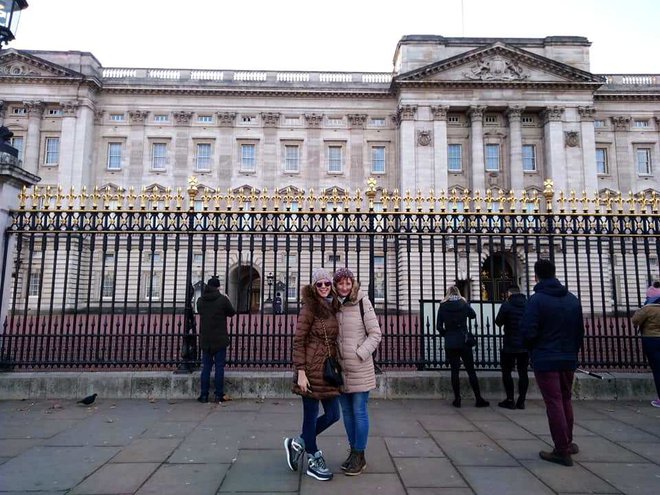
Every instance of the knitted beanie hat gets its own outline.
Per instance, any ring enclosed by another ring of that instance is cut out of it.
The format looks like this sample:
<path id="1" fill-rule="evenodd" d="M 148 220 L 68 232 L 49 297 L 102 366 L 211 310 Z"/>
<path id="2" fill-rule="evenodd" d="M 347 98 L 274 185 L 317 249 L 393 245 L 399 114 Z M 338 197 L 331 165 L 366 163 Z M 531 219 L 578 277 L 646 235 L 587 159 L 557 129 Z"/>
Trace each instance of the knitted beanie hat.
<path id="1" fill-rule="evenodd" d="M 339 282 L 341 279 L 348 278 L 352 280 L 354 282 L 355 280 L 353 272 L 349 269 L 345 267 L 342 267 L 337 270 L 334 275 L 333 279 L 335 283 Z"/>
<path id="2" fill-rule="evenodd" d="M 207 285 L 210 287 L 219 288 L 220 286 L 220 281 L 218 277 L 214 275 L 208 280 Z"/>
<path id="3" fill-rule="evenodd" d="M 328 281 L 332 281 L 332 276 L 330 272 L 324 268 L 316 268 L 312 273 L 312 277 L 311 284 L 313 285 L 320 281 L 326 280 Z"/>

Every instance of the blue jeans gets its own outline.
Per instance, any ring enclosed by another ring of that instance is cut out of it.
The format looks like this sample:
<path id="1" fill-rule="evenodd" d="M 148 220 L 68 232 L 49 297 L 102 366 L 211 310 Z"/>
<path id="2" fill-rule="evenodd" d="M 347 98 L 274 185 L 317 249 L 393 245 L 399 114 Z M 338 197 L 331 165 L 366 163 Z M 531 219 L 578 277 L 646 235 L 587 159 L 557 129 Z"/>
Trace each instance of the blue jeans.
<path id="1" fill-rule="evenodd" d="M 339 403 L 336 397 L 328 399 L 319 400 L 308 397 L 302 397 L 303 405 L 303 422 L 301 438 L 304 440 L 306 452 L 312 454 L 316 453 L 319 449 L 315 438 L 333 424 L 339 420 L 340 414 Z M 323 415 L 319 417 L 319 403 L 322 403 L 324 411 Z"/>
<path id="2" fill-rule="evenodd" d="M 343 420 L 349 442 L 350 448 L 360 451 L 366 450 L 369 431 L 369 420 L 367 406 L 369 396 L 369 392 L 345 393 L 340 396 Z"/>
<path id="3" fill-rule="evenodd" d="M 215 364 L 215 377 L 214 375 L 215 394 L 217 397 L 222 398 L 224 394 L 224 369 L 226 361 L 226 356 L 227 348 L 222 348 L 214 354 L 207 351 L 202 351 L 201 391 L 201 395 L 205 396 L 209 396 L 211 367 Z"/>
<path id="4" fill-rule="evenodd" d="M 642 348 L 651 368 L 658 397 L 660 399 L 660 337 L 642 337 Z"/>

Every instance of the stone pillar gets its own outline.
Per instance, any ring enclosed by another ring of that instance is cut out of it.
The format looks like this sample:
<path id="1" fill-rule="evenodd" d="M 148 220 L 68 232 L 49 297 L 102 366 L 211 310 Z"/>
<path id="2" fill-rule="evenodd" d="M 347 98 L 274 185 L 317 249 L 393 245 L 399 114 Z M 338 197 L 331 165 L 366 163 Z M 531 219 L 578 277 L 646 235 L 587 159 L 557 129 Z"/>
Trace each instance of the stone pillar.
<path id="1" fill-rule="evenodd" d="M 150 163 L 145 164 L 144 156 L 146 148 L 147 156 L 152 151 L 149 149 L 150 143 L 146 142 L 144 132 L 144 123 L 149 113 L 150 112 L 137 109 L 128 111 L 130 126 L 126 145 L 128 156 L 128 185 L 133 186 L 138 190 L 147 185 L 144 179 L 150 171 Z M 103 161 L 103 169 L 105 170 L 107 166 L 106 162 L 107 158 L 107 148 L 99 151 L 99 156 Z M 103 143 L 103 140 L 98 141 Z"/>
<path id="2" fill-rule="evenodd" d="M 185 184 L 190 174 L 188 163 L 189 155 L 190 127 L 193 111 L 174 111 L 173 116 L 177 125 L 173 144 L 174 148 L 174 162 L 167 165 L 167 174 L 170 178 L 172 184 Z"/>
<path id="3" fill-rule="evenodd" d="M 0 101 L 0 126 L 3 126 L 6 114 L 6 109 L 7 107 L 5 102 L 1 100 Z"/>
<path id="4" fill-rule="evenodd" d="M 95 181 L 96 176 L 99 172 L 94 165 L 93 160 L 94 147 L 97 142 L 94 133 L 94 122 L 95 118 L 94 111 L 90 101 L 86 104 L 81 104 L 78 110 L 78 116 L 76 122 L 76 139 L 73 157 L 73 174 L 74 180 L 72 183 L 77 189 L 83 185 L 97 185 Z"/>
<path id="5" fill-rule="evenodd" d="M 399 155 L 400 165 L 400 191 L 402 195 L 408 190 L 413 194 L 416 189 L 417 161 L 415 141 L 415 115 L 417 111 L 417 106 L 411 105 L 402 105 L 398 110 L 398 119 L 400 123 L 399 134 L 400 150 Z"/>
<path id="6" fill-rule="evenodd" d="M 448 192 L 448 157 L 447 153 L 448 149 L 447 134 L 447 114 L 449 110 L 450 106 L 432 106 L 431 109 L 434 121 L 434 161 L 435 179 L 433 185 L 436 195 L 443 191 Z"/>
<path id="7" fill-rule="evenodd" d="M 549 107 L 541 113 L 544 121 L 545 161 L 546 174 L 544 178 L 553 180 L 555 190 L 566 192 L 568 187 L 565 163 L 564 140 L 562 117 L 564 112 L 563 107 L 556 106 L 554 107 Z"/>
<path id="8" fill-rule="evenodd" d="M 596 146 L 595 138 L 594 119 L 596 112 L 595 108 L 591 106 L 577 108 L 581 119 L 580 129 L 582 152 L 582 165 L 583 175 L 581 187 L 574 186 L 571 188 L 578 192 L 582 190 L 591 192 L 599 189 L 595 150 Z"/>
<path id="9" fill-rule="evenodd" d="M 276 187 L 278 184 L 277 178 L 280 177 L 281 163 L 277 158 L 278 154 L 278 127 L 281 113 L 262 112 L 261 115 L 261 120 L 263 127 L 263 142 L 260 157 L 260 167 L 257 167 L 257 174 L 262 176 L 262 184 L 271 184 Z"/>
<path id="10" fill-rule="evenodd" d="M 623 191 L 634 188 L 632 185 L 636 182 L 636 169 L 634 153 L 631 153 L 632 147 L 629 142 L 631 117 L 627 116 L 616 116 L 611 118 L 614 130 L 615 160 L 610 160 L 609 164 L 611 177 L 616 181 L 616 189 Z"/>
<path id="11" fill-rule="evenodd" d="M 522 151 L 522 137 L 521 118 L 524 108 L 520 106 L 512 106 L 507 109 L 506 113 L 509 123 L 510 145 L 510 188 L 518 195 L 524 188 L 524 177 Z"/>
<path id="12" fill-rule="evenodd" d="M 471 131 L 470 135 L 471 145 L 471 161 L 472 179 L 471 190 L 473 193 L 477 190 L 484 192 L 485 188 L 485 166 L 484 155 L 483 132 L 483 116 L 486 106 L 471 106 L 468 112 L 471 122 Z"/>
<path id="13" fill-rule="evenodd" d="M 38 170 L 39 161 L 40 143 L 41 121 L 45 106 L 43 102 L 39 101 L 25 101 L 24 104 L 28 114 L 28 125 L 26 138 L 25 142 L 23 168 L 28 172 L 36 174 Z"/>
<path id="14" fill-rule="evenodd" d="M 348 175 L 350 183 L 355 184 L 365 184 L 367 179 L 371 173 L 371 158 L 369 154 L 367 160 L 368 164 L 366 168 L 364 165 L 364 148 L 365 144 L 364 135 L 364 131 L 367 119 L 367 114 L 348 114 L 347 117 L 350 128 L 350 141 L 348 145 L 350 148 L 349 154 L 351 158 L 351 162 Z"/>
<path id="15" fill-rule="evenodd" d="M 305 176 L 306 180 L 310 180 L 309 184 L 319 184 L 321 179 L 325 174 L 324 146 L 321 137 L 321 125 L 323 121 L 323 114 L 310 113 L 304 115 L 307 127 L 306 134 L 306 143 L 305 143 L 308 159 L 307 161 L 309 166 Z M 316 194 L 320 188 L 314 187 Z"/>
<path id="16" fill-rule="evenodd" d="M 74 168 L 74 150 L 77 137 L 76 134 L 76 124 L 79 101 L 69 101 L 61 102 L 60 106 L 62 113 L 62 117 L 59 160 L 58 164 L 59 168 L 59 180 L 60 184 L 73 185 L 78 189 L 81 178 L 81 170 L 76 174 Z"/>

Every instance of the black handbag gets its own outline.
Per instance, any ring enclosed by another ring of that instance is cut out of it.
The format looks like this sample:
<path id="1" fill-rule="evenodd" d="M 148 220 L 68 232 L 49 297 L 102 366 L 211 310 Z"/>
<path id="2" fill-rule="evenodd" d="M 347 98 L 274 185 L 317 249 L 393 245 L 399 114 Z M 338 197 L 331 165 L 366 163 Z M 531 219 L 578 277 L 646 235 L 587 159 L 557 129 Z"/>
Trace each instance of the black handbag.
<path id="1" fill-rule="evenodd" d="M 465 332 L 465 345 L 469 347 L 475 347 L 476 345 L 476 339 L 473 333 L 468 330 L 468 331 Z"/>
<path id="2" fill-rule="evenodd" d="M 323 371 L 323 379 L 330 385 L 336 387 L 341 387 L 343 384 L 343 378 L 341 372 L 341 367 L 337 359 L 330 354 L 330 347 L 324 320 L 320 319 L 323 328 L 326 348 L 327 356 L 324 362 Z"/>

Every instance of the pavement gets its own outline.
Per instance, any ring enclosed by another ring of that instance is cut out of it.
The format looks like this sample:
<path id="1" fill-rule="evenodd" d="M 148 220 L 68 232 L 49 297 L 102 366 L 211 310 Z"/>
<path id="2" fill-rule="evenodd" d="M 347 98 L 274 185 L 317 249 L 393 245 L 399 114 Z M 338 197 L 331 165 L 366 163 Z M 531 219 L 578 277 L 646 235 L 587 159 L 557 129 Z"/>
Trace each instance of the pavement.
<path id="1" fill-rule="evenodd" d="M 200 404 L 193 400 L 158 399 L 118 400 L 99 398 L 92 406 L 81 406 L 71 399 L 0 401 L 0 493 L 61 494 L 298 494 L 448 495 L 487 494 L 660 494 L 660 409 L 651 407 L 648 401 L 575 401 L 575 441 L 581 447 L 571 468 L 539 460 L 538 450 L 550 448 L 550 437 L 543 402 L 528 400 L 526 410 L 503 410 L 495 404 L 499 398 L 492 396 L 490 408 L 475 408 L 467 398 L 459 410 L 443 399 L 370 400 L 371 431 L 366 455 L 368 466 L 362 476 L 346 477 L 338 470 L 348 451 L 341 421 L 319 436 L 319 444 L 335 477 L 329 482 L 316 481 L 301 471 L 291 472 L 286 464 L 282 437 L 299 434 L 302 415 L 301 399 L 243 399 L 220 404 Z"/>

